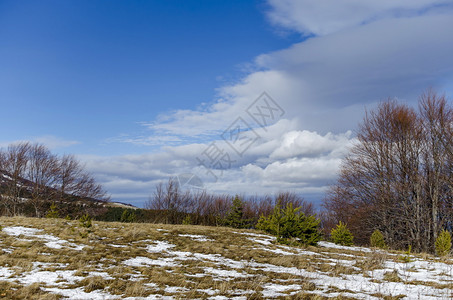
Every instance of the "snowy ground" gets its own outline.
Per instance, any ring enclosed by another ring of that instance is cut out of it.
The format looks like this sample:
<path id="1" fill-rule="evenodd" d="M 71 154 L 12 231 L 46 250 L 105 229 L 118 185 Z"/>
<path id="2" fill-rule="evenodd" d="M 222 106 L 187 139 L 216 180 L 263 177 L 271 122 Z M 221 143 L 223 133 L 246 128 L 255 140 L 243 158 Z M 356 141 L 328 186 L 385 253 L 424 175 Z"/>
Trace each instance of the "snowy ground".
<path id="1" fill-rule="evenodd" d="M 209 227 L 106 223 L 96 224 L 87 237 L 82 238 L 79 233 L 83 230 L 76 221 L 12 218 L 0 218 L 3 229 L 0 233 L 3 253 L 0 258 L 0 296 L 34 285 L 42 294 L 43 299 L 52 295 L 74 299 L 172 299 L 181 298 L 226 299 L 313 297 L 324 298 L 381 299 L 385 296 L 404 299 L 453 299 L 453 261 L 449 259 L 442 260 L 428 255 L 420 256 L 411 255 L 408 260 L 403 259 L 406 254 L 358 247 L 346 247 L 320 241 L 319 246 L 306 249 L 275 244 L 275 239 L 270 236 L 252 232 Z"/>

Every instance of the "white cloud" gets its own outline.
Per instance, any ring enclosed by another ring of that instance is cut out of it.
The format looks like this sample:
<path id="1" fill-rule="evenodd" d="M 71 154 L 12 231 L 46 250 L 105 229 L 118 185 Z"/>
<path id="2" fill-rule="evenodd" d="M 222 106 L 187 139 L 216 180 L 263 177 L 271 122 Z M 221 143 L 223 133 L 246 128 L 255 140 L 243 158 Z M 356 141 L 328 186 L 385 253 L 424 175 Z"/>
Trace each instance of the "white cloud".
<path id="1" fill-rule="evenodd" d="M 196 158 L 207 148 L 208 144 L 192 144 L 180 146 L 164 147 L 161 152 L 146 154 L 109 157 L 93 156 L 80 156 L 79 158 L 87 163 L 87 167 L 112 195 L 115 201 L 129 202 L 140 206 L 151 195 L 157 183 L 184 173 L 193 173 L 202 179 L 207 190 L 214 193 L 238 193 L 255 194 L 274 193 L 285 189 L 289 189 L 300 193 L 324 190 L 325 179 L 331 180 L 335 175 L 342 157 L 353 140 L 350 132 L 339 134 L 329 133 L 323 136 L 315 132 L 289 130 L 297 124 L 284 119 L 268 128 L 268 131 L 260 131 L 262 137 L 246 151 L 242 157 L 238 156 L 223 140 L 214 141 L 222 150 L 229 153 L 234 162 L 224 170 L 210 169 L 218 177 L 217 182 L 205 167 L 200 166 Z"/>
<path id="2" fill-rule="evenodd" d="M 337 157 L 342 157 L 346 151 L 345 148 L 348 145 L 352 135 L 352 132 L 348 131 L 347 133 L 339 135 L 334 135 L 330 132 L 323 137 L 315 132 L 310 132 L 305 130 L 303 131 L 292 131 L 284 134 L 280 141 L 280 146 L 271 153 L 270 158 L 289 158 L 301 156 L 317 156 L 325 154 L 327 152 L 333 152 L 338 153 Z"/>
<path id="3" fill-rule="evenodd" d="M 321 0 L 309 1 L 269 0 L 271 8 L 268 14 L 274 24 L 316 36 L 283 50 L 256 56 L 254 70 L 237 83 L 218 88 L 218 100 L 197 110 L 180 110 L 161 115 L 158 119 L 146 124 L 150 131 L 150 137 L 141 137 L 130 142 L 155 144 L 159 140 L 171 145 L 179 142 L 182 146 L 163 147 L 161 152 L 144 155 L 92 159 L 92 170 L 97 174 L 109 174 L 104 179 L 114 188 L 114 181 L 126 178 L 138 181 L 137 193 L 143 194 L 148 185 L 181 173 L 191 172 L 201 176 L 210 191 L 236 193 L 267 193 L 285 189 L 301 192 L 319 193 L 334 179 L 341 160 L 354 139 L 351 130 L 356 129 L 363 116 L 364 108 L 388 97 L 395 97 L 414 105 L 419 94 L 430 86 L 442 91 L 451 92 L 453 73 L 453 39 L 450 32 L 453 27 L 453 12 L 447 1 L 424 0 L 406 1 Z M 196 159 L 212 140 L 222 148 L 229 149 L 219 135 L 238 117 L 242 117 L 248 122 L 253 123 L 245 110 L 264 90 L 285 110 L 284 116 L 265 129 L 255 127 L 260 137 L 241 157 L 235 156 L 233 166 L 223 172 L 221 179 L 214 183 L 202 167 L 197 166 Z M 118 186 L 128 186 L 122 181 L 118 181 Z M 126 190 L 117 190 L 118 194 L 126 194 Z"/>
<path id="4" fill-rule="evenodd" d="M 255 165 L 248 165 L 243 168 L 243 170 L 246 176 L 248 175 L 256 177 L 263 181 L 273 185 L 277 183 L 294 183 L 299 186 L 302 187 L 309 184 L 313 186 L 316 186 L 317 181 L 323 181 L 335 178 L 339 166 L 341 162 L 341 158 L 318 157 L 314 158 L 292 158 L 282 162 L 278 161 L 272 163 L 263 168 L 261 168 Z"/>
<path id="5" fill-rule="evenodd" d="M 357 0 L 318 0 L 314 1 L 308 0 L 269 0 L 268 2 L 271 7 L 268 13 L 268 17 L 273 24 L 305 34 L 325 35 L 380 20 L 402 17 L 415 17 L 427 12 L 432 11 L 437 14 L 443 12 L 437 8 L 441 6 L 451 5 L 451 1 L 445 0 L 413 0 L 409 1 L 405 0 L 383 0 L 379 1 Z"/>
<path id="6" fill-rule="evenodd" d="M 239 116 L 244 116 L 246 108 L 265 90 L 286 112 L 284 117 L 290 120 L 298 120 L 300 128 L 323 133 L 330 132 L 343 132 L 356 127 L 361 118 L 366 105 L 372 105 L 381 100 L 391 97 L 414 101 L 425 88 L 432 87 L 442 90 L 447 87 L 453 75 L 453 40 L 450 32 L 453 27 L 453 14 L 428 15 L 410 18 L 385 19 L 325 36 L 316 37 L 294 45 L 290 48 L 258 56 L 255 63 L 260 70 L 249 74 L 238 83 L 219 88 L 219 101 L 202 110 L 181 110 L 165 115 L 148 125 L 154 136 L 180 136 L 183 140 L 187 138 L 204 137 L 215 138 Z"/>
<path id="7" fill-rule="evenodd" d="M 6 147 L 9 145 L 22 142 L 34 142 L 43 144 L 52 150 L 62 148 L 68 147 L 79 144 L 80 142 L 73 140 L 68 140 L 60 138 L 55 136 L 49 135 L 44 135 L 46 136 L 35 137 L 28 140 L 18 140 L 14 141 L 0 142 L 0 147 Z"/>

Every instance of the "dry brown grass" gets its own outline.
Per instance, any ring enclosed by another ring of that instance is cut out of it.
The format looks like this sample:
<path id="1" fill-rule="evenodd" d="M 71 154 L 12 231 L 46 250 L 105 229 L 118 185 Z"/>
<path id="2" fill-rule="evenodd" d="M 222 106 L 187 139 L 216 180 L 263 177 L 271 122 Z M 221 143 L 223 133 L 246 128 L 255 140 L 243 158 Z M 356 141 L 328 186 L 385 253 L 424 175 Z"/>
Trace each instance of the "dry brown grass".
<path id="1" fill-rule="evenodd" d="M 10 281 L 0 281 L 0 296 L 9 299 L 57 299 L 61 296 L 45 292 L 43 288 L 58 286 L 63 289 L 72 289 L 80 287 L 87 293 L 101 291 L 109 294 L 124 297 L 146 297 L 150 295 L 161 295 L 184 299 L 205 298 L 215 295 L 230 297 L 245 295 L 249 299 L 262 299 L 265 285 L 274 284 L 301 287 L 296 289 L 290 288 L 280 292 L 279 299 L 326 299 L 314 293 L 321 289 L 303 274 L 298 275 L 290 272 L 278 272 L 258 266 L 273 266 L 285 269 L 298 269 L 313 273 L 317 272 L 334 277 L 356 274 L 369 276 L 367 272 L 381 268 L 385 261 L 396 258 L 381 251 L 367 253 L 350 250 L 311 247 L 305 248 L 291 248 L 295 255 L 277 254 L 271 251 L 290 250 L 277 244 L 264 245 L 249 239 L 258 237 L 239 234 L 234 232 L 256 234 L 256 231 L 215 227 L 151 224 L 136 224 L 93 222 L 91 233 L 85 238 L 79 234 L 83 230 L 77 220 L 69 221 L 62 219 L 2 218 L 0 222 L 1 226 L 22 226 L 43 229 L 39 234 L 47 234 L 68 241 L 59 249 L 49 248 L 44 240 L 26 236 L 14 237 L 0 231 L 2 248 L 11 250 L 0 255 L 0 267 L 10 269 L 13 273 L 12 278 L 17 278 L 36 270 L 35 262 L 47 263 L 38 270 L 53 272 L 69 271 L 78 278 L 74 283 L 68 283 L 64 277 L 51 284 L 39 283 L 24 285 Z M 174 264 L 170 266 L 149 265 L 135 266 L 126 265 L 124 261 L 140 256 L 152 260 L 168 259 Z M 175 246 L 161 253 L 151 253 L 147 251 L 146 246 L 156 245 L 155 241 L 162 241 Z M 332 292 L 346 293 L 352 291 L 332 286 L 323 290 L 327 293 Z M 399 275 L 390 272 L 384 276 L 385 281 L 398 282 Z M 180 234 L 200 235 L 210 240 L 201 242 Z M 198 253 L 206 256 L 177 256 L 183 252 Z M 82 251 L 72 249 L 69 243 L 86 246 Z M 298 250 L 311 251 L 313 255 L 297 254 Z M 420 283 L 441 288 L 449 285 Z M 236 273 L 248 275 L 244 277 L 234 277 Z M 425 259 L 434 259 L 428 255 L 422 254 Z M 339 295 L 336 299 L 350 299 Z M 105 272 L 104 276 L 93 272 Z M 106 274 L 114 279 L 105 279 Z M 207 272 L 209 268 L 215 273 Z M 223 271 L 227 275 L 219 275 Z M 346 265 L 341 262 L 351 262 Z"/>
<path id="2" fill-rule="evenodd" d="M 100 289 L 105 289 L 111 282 L 111 280 L 105 280 L 103 277 L 99 276 L 94 276 L 90 277 L 87 277 L 80 281 L 79 285 L 84 287 L 85 292 L 89 292 Z"/>
<path id="3" fill-rule="evenodd" d="M 397 271 L 391 271 L 393 272 L 388 272 L 384 273 L 384 280 L 392 282 L 401 282 L 403 281 L 399 276 Z"/>
<path id="4" fill-rule="evenodd" d="M 124 291 L 124 296 L 129 297 L 144 297 L 148 295 L 149 293 L 148 289 L 143 285 L 143 282 L 131 282 L 133 283 L 129 283 Z"/>
<path id="5" fill-rule="evenodd" d="M 40 287 L 40 283 L 34 283 L 30 285 L 22 286 L 12 283 L 4 281 L 0 281 L 0 299 L 23 299 L 38 300 L 42 300 L 46 299 L 53 300 L 61 299 L 61 296 L 45 292 Z"/>
<path id="6" fill-rule="evenodd" d="M 363 259 L 358 259 L 354 266 L 360 268 L 364 271 L 370 271 L 382 268 L 383 264 L 389 257 L 385 252 L 379 251 L 373 251 L 367 256 L 363 257 Z"/>

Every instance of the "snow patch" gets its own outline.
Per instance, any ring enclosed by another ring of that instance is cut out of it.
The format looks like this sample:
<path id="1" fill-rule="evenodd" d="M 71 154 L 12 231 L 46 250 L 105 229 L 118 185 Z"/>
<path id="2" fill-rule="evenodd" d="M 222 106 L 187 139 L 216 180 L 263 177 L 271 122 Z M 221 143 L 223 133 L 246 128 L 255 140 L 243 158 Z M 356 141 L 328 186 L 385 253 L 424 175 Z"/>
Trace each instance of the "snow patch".
<path id="1" fill-rule="evenodd" d="M 175 247 L 175 245 L 168 243 L 164 241 L 155 241 L 156 245 L 148 245 L 147 248 L 146 248 L 149 253 L 158 253 L 166 251 L 171 248 Z"/>
<path id="2" fill-rule="evenodd" d="M 67 297 L 71 299 L 89 299 L 93 300 L 116 299 L 121 299 L 121 297 L 113 295 L 110 294 L 101 290 L 95 290 L 88 293 L 84 291 L 85 290 L 81 287 L 73 289 L 48 288 L 43 288 L 43 290 L 57 294 Z"/>
<path id="3" fill-rule="evenodd" d="M 137 267 L 139 267 L 153 265 L 164 267 L 174 267 L 178 265 L 173 262 L 173 259 L 169 258 L 162 258 L 154 260 L 147 257 L 135 257 L 122 262 L 126 265 Z"/>
<path id="4" fill-rule="evenodd" d="M 329 248 L 339 249 L 346 250 L 357 251 L 361 252 L 365 252 L 369 253 L 373 251 L 372 250 L 368 248 L 363 247 L 351 246 L 346 246 L 338 245 L 334 243 L 325 241 L 320 241 L 319 243 L 318 241 L 318 246 Z"/>
<path id="5" fill-rule="evenodd" d="M 288 296 L 288 294 L 286 293 L 281 293 L 291 290 L 301 290 L 302 286 L 294 284 L 292 285 L 283 285 L 271 283 L 272 284 L 265 284 L 263 287 L 262 295 L 266 298 L 284 296 Z"/>
<path id="6" fill-rule="evenodd" d="M 253 277 L 253 275 L 237 272 L 239 271 L 231 270 L 216 269 L 214 268 L 208 267 L 203 269 L 205 272 L 216 276 L 216 277 L 218 277 L 213 280 L 218 281 L 226 279 L 226 278 L 231 279 L 238 278 Z M 217 278 L 220 277 L 222 278 Z"/>
<path id="7" fill-rule="evenodd" d="M 15 236 L 19 236 L 24 235 L 22 236 L 32 237 L 46 241 L 45 244 L 47 247 L 55 249 L 60 249 L 64 247 L 79 251 L 80 251 L 86 246 L 82 245 L 78 245 L 56 237 L 52 235 L 46 234 L 37 234 L 44 230 L 40 229 L 18 226 L 14 226 L 12 227 L 7 227 L 3 228 L 3 232 L 7 233 L 8 235 Z"/>
<path id="8" fill-rule="evenodd" d="M 214 240 L 207 237 L 208 236 L 200 235 L 183 234 L 178 235 L 181 237 L 188 237 L 195 241 L 201 242 L 214 241 Z"/>

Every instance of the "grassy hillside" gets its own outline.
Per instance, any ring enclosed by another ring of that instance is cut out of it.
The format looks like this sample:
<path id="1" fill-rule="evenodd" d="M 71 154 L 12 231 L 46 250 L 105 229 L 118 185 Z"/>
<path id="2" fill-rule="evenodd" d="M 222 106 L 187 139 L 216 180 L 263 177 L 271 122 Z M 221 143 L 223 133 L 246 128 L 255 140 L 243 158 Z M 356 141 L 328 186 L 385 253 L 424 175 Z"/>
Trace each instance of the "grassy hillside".
<path id="1" fill-rule="evenodd" d="M 322 299 L 326 298 L 347 299 L 451 299 L 453 284 L 453 260 L 449 258 L 441 260 L 428 255 L 411 255 L 402 253 L 371 250 L 367 248 L 337 246 L 326 242 L 321 242 L 319 247 L 299 248 L 275 244 L 273 237 L 254 231 L 214 227 L 93 222 L 92 228 L 83 227 L 79 221 L 67 221 L 62 219 L 12 218 L 1 217 L 0 222 L 4 229 L 0 232 L 2 251 L 0 258 L 0 298 L 15 299 L 56 299 L 68 297 L 72 299 L 232 299 L 251 299 L 272 298 L 295 299 Z"/>

